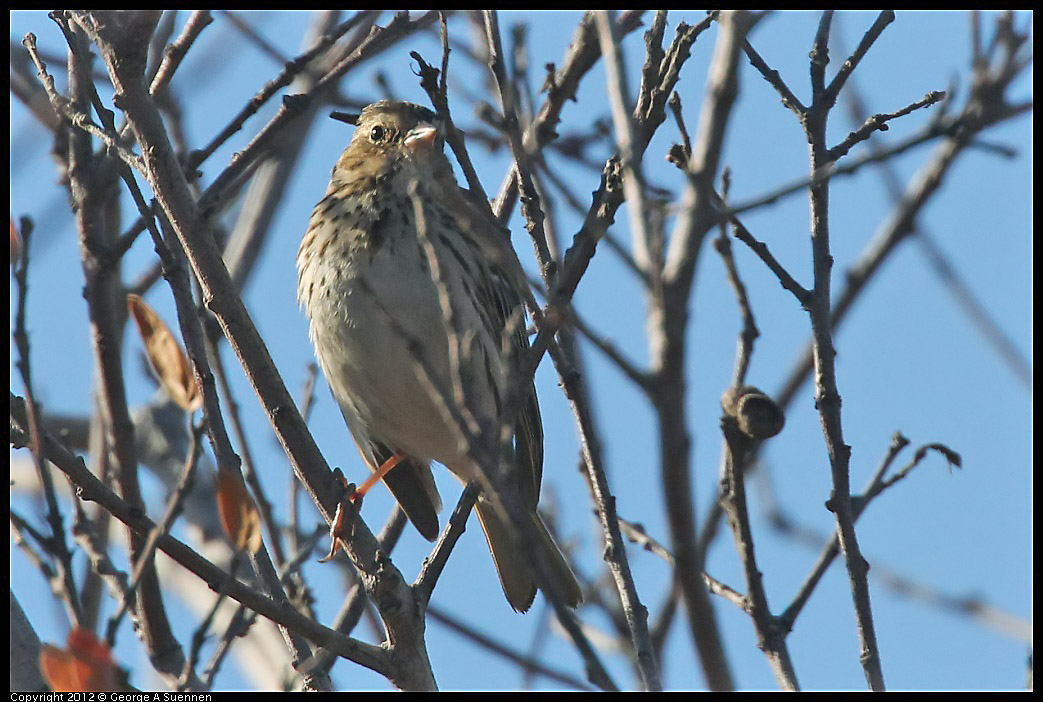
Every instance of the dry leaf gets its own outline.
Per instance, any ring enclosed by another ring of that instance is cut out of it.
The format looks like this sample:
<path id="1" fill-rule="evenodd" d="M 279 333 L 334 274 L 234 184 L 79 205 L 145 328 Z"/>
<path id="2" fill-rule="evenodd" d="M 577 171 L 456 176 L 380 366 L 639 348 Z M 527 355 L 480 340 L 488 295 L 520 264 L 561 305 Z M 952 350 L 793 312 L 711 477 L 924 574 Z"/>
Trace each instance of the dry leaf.
<path id="1" fill-rule="evenodd" d="M 245 549 L 251 552 L 258 552 L 262 545 L 262 537 L 259 511 L 243 480 L 242 475 L 236 470 L 219 467 L 217 477 L 217 496 L 219 517 L 229 539 L 239 549 Z"/>
<path id="2" fill-rule="evenodd" d="M 15 225 L 13 217 L 10 220 L 10 262 L 13 267 L 20 259 L 22 247 L 21 237 Z"/>
<path id="3" fill-rule="evenodd" d="M 144 343 L 150 364 L 160 383 L 170 398 L 183 409 L 192 413 L 201 406 L 201 396 L 190 363 L 176 338 L 167 326 L 149 305 L 139 296 L 131 294 L 127 296 L 128 307 L 134 318 Z"/>
<path id="4" fill-rule="evenodd" d="M 119 691 L 127 688 L 123 683 L 125 675 L 116 665 L 108 646 L 99 640 L 91 630 L 76 628 L 68 634 L 68 649 L 64 650 L 47 644 L 41 645 L 40 662 L 41 670 L 49 686 L 56 692 L 94 692 Z"/>

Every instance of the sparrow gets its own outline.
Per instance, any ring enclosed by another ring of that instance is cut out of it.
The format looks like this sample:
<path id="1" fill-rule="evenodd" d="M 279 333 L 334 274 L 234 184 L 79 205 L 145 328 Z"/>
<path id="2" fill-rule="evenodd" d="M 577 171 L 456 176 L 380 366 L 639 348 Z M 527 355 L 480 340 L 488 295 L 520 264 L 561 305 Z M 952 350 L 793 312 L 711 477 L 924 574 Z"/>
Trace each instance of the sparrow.
<path id="1" fill-rule="evenodd" d="M 336 163 L 325 196 L 316 204 L 297 256 L 298 300 L 309 321 L 309 333 L 320 367 L 365 463 L 382 479 L 419 533 L 431 542 L 438 536 L 441 501 L 429 466 L 434 461 L 447 467 L 462 483 L 480 479 L 480 474 L 445 403 L 460 399 L 453 386 L 465 392 L 461 412 L 473 419 L 473 427 L 499 427 L 501 414 L 528 347 L 520 286 L 527 285 L 505 229 L 488 211 L 483 212 L 457 184 L 443 145 L 440 122 L 435 112 L 408 102 L 385 100 L 367 106 L 356 119 L 353 138 Z M 567 605 L 575 607 L 582 601 L 581 589 L 568 563 L 537 512 L 543 467 L 543 432 L 536 390 L 531 380 L 513 398 L 517 407 L 512 454 L 505 481 L 532 522 L 536 542 Z M 507 601 L 516 612 L 530 609 L 538 586 L 530 562 L 512 539 L 512 528 L 484 495 L 479 495 L 475 508 Z M 447 323 L 446 302 L 454 323 Z M 431 381 L 444 392 L 432 392 Z"/>

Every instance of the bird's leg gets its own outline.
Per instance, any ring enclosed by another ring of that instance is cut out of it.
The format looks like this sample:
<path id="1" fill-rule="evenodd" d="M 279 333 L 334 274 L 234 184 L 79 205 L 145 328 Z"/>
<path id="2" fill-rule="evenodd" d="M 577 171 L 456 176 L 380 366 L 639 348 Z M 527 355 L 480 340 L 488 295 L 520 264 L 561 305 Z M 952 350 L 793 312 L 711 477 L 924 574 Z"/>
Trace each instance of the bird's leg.
<path id="1" fill-rule="evenodd" d="M 405 455 L 400 452 L 396 452 L 373 472 L 371 476 L 360 486 L 356 488 L 354 484 L 346 481 L 339 469 L 335 470 L 335 475 L 345 490 L 339 502 L 333 522 L 330 529 L 331 547 L 329 553 L 319 562 L 327 562 L 336 554 L 339 549 L 338 537 L 345 537 L 350 535 L 350 531 L 347 527 L 353 525 L 358 516 L 361 506 L 362 499 L 367 492 L 392 469 L 405 459 Z"/>
<path id="2" fill-rule="evenodd" d="M 393 455 L 374 471 L 370 477 L 350 495 L 349 499 L 353 502 L 360 501 L 367 492 L 391 470 L 407 457 L 404 454 L 396 451 Z"/>
<path id="3" fill-rule="evenodd" d="M 354 502 L 357 491 L 354 484 L 347 481 L 340 469 L 336 468 L 333 472 L 335 479 L 341 487 L 341 492 L 333 521 L 330 528 L 330 549 L 326 556 L 318 560 L 324 563 L 330 561 L 340 549 L 338 538 L 345 538 L 351 535 L 347 528 L 349 524 L 353 525 L 361 506 L 361 500 Z"/>

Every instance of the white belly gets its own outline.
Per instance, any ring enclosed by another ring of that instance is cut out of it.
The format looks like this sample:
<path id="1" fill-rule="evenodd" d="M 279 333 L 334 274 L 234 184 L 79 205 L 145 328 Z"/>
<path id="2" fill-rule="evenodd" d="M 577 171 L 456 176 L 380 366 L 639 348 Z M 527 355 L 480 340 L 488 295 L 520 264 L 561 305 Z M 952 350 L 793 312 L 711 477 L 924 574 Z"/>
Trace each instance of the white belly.
<path id="1" fill-rule="evenodd" d="M 342 242 L 332 240 L 321 258 L 313 257 L 303 262 L 315 284 L 310 291 L 300 290 L 310 322 L 310 331 L 320 365 L 354 435 L 360 443 L 372 438 L 416 458 L 437 461 L 459 470 L 467 463 L 455 424 L 448 419 L 438 396 L 453 403 L 446 325 L 436 288 L 426 267 L 421 265 L 424 255 L 415 237 L 400 236 L 383 242 L 375 254 L 355 255 L 351 264 L 334 249 Z M 464 352 L 464 368 L 476 368 L 476 372 L 463 374 L 463 387 L 469 391 L 468 403 L 485 426 L 491 426 L 496 411 L 493 384 L 500 383 L 498 349 L 480 348 L 481 337 L 467 331 L 479 328 L 480 317 L 445 263 L 441 267 L 452 295 Z M 433 393 L 426 375 L 439 387 Z M 414 271 L 414 275 L 403 275 L 404 270 Z M 439 261 L 449 254 L 439 252 Z"/>

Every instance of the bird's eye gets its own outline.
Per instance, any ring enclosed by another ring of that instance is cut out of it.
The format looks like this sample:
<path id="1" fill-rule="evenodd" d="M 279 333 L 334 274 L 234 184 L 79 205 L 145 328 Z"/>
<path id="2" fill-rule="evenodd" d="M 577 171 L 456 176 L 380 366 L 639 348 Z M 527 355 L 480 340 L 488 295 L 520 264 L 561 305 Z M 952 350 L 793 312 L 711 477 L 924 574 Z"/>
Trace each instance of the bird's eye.
<path id="1" fill-rule="evenodd" d="M 384 127 L 379 125 L 375 125 L 371 130 L 370 134 L 370 138 L 374 143 L 378 143 L 385 139 L 386 131 Z"/>

